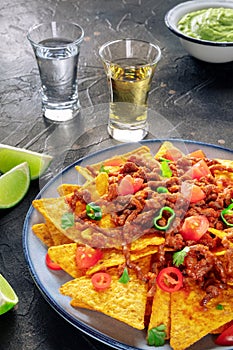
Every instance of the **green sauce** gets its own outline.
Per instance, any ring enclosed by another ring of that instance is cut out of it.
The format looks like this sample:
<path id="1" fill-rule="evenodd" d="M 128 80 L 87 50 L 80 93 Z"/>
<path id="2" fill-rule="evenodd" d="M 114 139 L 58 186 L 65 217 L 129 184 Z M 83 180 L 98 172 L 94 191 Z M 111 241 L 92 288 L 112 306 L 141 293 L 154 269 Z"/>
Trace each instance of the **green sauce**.
<path id="1" fill-rule="evenodd" d="M 187 13 L 178 23 L 178 29 L 185 34 L 194 38 L 211 41 L 222 42 L 233 42 L 233 9 L 229 8 L 209 8 L 207 9 L 203 9 L 193 12 Z"/>

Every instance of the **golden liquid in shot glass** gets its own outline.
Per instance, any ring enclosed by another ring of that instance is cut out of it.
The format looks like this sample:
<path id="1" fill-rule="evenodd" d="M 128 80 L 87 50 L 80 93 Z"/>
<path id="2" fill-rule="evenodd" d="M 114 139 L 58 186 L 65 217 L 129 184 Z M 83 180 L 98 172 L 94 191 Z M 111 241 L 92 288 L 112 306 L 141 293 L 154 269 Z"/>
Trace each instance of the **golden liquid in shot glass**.
<path id="1" fill-rule="evenodd" d="M 133 128 L 138 128 L 147 121 L 147 101 L 151 83 L 154 72 L 155 66 L 146 65 L 147 62 L 140 61 L 134 58 L 124 58 L 124 59 L 111 63 L 109 68 L 111 72 L 110 77 L 110 91 L 111 95 L 110 110 L 110 122 L 113 128 L 115 122 L 118 129 L 121 123 L 122 127 Z"/>

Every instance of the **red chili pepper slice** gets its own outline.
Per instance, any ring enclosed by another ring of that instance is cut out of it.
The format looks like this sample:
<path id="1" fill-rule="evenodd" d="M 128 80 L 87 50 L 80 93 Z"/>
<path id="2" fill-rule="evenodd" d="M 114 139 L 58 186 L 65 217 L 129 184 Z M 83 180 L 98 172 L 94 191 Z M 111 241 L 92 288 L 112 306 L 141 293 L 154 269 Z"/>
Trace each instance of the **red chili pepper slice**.
<path id="1" fill-rule="evenodd" d="M 111 281 L 111 275 L 107 274 L 109 273 L 102 272 L 98 272 L 94 274 L 91 279 L 93 286 L 97 291 L 103 291 L 110 287 Z"/>
<path id="2" fill-rule="evenodd" d="M 49 269 L 54 270 L 62 270 L 62 269 L 58 264 L 53 262 L 49 256 L 49 255 L 47 252 L 45 259 L 46 264 Z"/>
<path id="3" fill-rule="evenodd" d="M 168 267 L 163 269 L 159 272 L 159 273 L 157 277 L 157 285 L 164 291 L 169 292 L 173 292 L 177 291 L 182 287 L 183 283 L 183 276 L 179 269 L 178 269 L 174 267 Z"/>
<path id="4" fill-rule="evenodd" d="M 233 345 L 233 324 L 232 324 L 227 328 L 216 338 L 215 343 L 218 345 L 226 346 L 229 345 Z"/>

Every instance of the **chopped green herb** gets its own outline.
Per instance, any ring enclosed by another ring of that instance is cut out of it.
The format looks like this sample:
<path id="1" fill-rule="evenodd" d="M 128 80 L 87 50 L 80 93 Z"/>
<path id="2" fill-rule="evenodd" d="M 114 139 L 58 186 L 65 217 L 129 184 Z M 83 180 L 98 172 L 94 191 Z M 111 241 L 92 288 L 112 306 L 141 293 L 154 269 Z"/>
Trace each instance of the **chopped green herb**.
<path id="1" fill-rule="evenodd" d="M 109 172 L 109 170 L 107 169 L 105 169 L 104 165 L 100 165 L 102 166 L 100 167 L 99 172 L 104 172 L 108 174 Z"/>
<path id="2" fill-rule="evenodd" d="M 125 267 L 123 272 L 119 280 L 119 282 L 123 284 L 127 284 L 129 282 L 130 278 L 128 273 L 128 269 Z"/>
<path id="3" fill-rule="evenodd" d="M 165 344 L 165 340 L 166 334 L 165 330 L 166 328 L 164 324 L 162 324 L 158 326 L 153 328 L 148 331 L 148 336 L 147 340 L 149 345 L 154 346 L 161 346 Z"/>
<path id="4" fill-rule="evenodd" d="M 66 229 L 70 227 L 74 226 L 75 221 L 74 216 L 74 214 L 70 212 L 66 212 L 68 213 L 63 214 L 61 220 L 61 225 L 62 229 Z"/>
<path id="5" fill-rule="evenodd" d="M 219 310 L 223 310 L 224 308 L 225 307 L 221 304 L 217 304 L 219 305 L 216 305 L 216 309 Z"/>
<path id="6" fill-rule="evenodd" d="M 185 256 L 186 256 L 190 249 L 189 247 L 186 247 L 184 248 L 180 251 L 174 253 L 173 256 L 173 264 L 178 267 L 179 266 L 182 264 L 183 264 Z"/>

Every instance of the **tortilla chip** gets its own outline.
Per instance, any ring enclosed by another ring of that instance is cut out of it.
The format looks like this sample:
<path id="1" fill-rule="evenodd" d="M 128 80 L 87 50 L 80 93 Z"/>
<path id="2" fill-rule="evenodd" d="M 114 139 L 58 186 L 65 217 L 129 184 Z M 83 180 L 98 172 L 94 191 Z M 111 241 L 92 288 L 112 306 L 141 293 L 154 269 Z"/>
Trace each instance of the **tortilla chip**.
<path id="1" fill-rule="evenodd" d="M 98 174 L 95 180 L 96 182 L 96 189 L 98 192 L 100 196 L 102 196 L 108 192 L 108 185 L 109 187 L 108 180 L 108 174 L 106 172 L 102 172 Z"/>
<path id="2" fill-rule="evenodd" d="M 160 236 L 156 234 L 150 235 L 149 234 L 147 235 L 145 234 L 136 240 L 131 243 L 130 248 L 131 251 L 137 250 L 141 250 L 145 248 L 149 245 L 151 246 L 155 245 L 157 246 L 165 243 L 165 238 Z"/>
<path id="3" fill-rule="evenodd" d="M 224 330 L 233 325 L 233 320 L 229 322 L 228 322 L 222 326 L 221 326 L 218 328 L 210 332 L 212 334 L 219 334 L 223 332 Z"/>
<path id="4" fill-rule="evenodd" d="M 93 307 L 90 306 L 84 303 L 80 300 L 72 299 L 70 303 L 71 306 L 75 308 L 82 308 L 86 309 L 93 310 Z"/>
<path id="5" fill-rule="evenodd" d="M 214 228 L 209 228 L 208 231 L 209 232 L 214 235 L 221 239 L 221 240 L 228 235 L 229 231 L 225 230 L 226 231 L 222 230 L 218 230 Z M 226 249 L 223 246 L 221 247 L 222 246 L 218 247 L 218 249 L 214 251 L 215 255 L 217 256 L 221 256 L 225 254 L 226 253 Z M 232 248 L 233 246 L 233 242 L 230 242 L 229 240 L 229 244 Z"/>
<path id="6" fill-rule="evenodd" d="M 173 350 L 184 350 L 202 338 L 209 333 L 233 319 L 233 305 L 232 301 L 233 295 L 233 287 L 222 291 L 222 295 L 213 299 L 207 304 L 206 308 L 200 307 L 200 302 L 206 293 L 197 285 L 193 284 L 190 291 L 183 289 L 173 293 L 171 293 L 171 323 L 170 344 Z M 223 307 L 223 311 L 215 307 L 220 303 Z"/>
<path id="7" fill-rule="evenodd" d="M 103 259 L 102 259 L 94 266 L 89 269 L 85 274 L 90 275 L 96 272 L 106 269 L 110 267 L 121 265 L 125 263 L 125 257 L 122 251 L 121 250 L 106 249 L 104 252 Z M 130 253 L 130 260 L 133 262 L 145 257 L 151 257 L 151 255 L 158 252 L 158 248 L 155 246 L 149 246 L 144 249 L 139 251 L 134 251 Z"/>
<path id="8" fill-rule="evenodd" d="M 122 243 L 123 236 L 119 235 L 119 230 L 113 227 L 110 231 L 111 226 L 106 228 L 105 227 L 101 229 L 101 233 L 98 229 L 98 225 L 101 226 L 102 221 L 94 222 L 90 221 L 90 226 L 85 230 L 79 230 L 75 225 L 66 229 L 62 229 L 62 216 L 65 214 L 70 212 L 69 206 L 66 202 L 65 197 L 60 197 L 58 198 L 45 198 L 33 201 L 33 205 L 44 217 L 46 221 L 51 222 L 58 231 L 69 239 L 69 241 L 75 242 L 81 244 L 86 244 L 91 246 L 100 248 L 105 247 L 107 248 L 112 247 L 119 247 Z M 76 208 L 77 211 L 77 205 Z"/>
<path id="9" fill-rule="evenodd" d="M 182 153 L 180 149 L 179 149 L 170 142 L 169 141 L 165 141 L 165 143 L 164 141 L 155 155 L 154 158 L 157 159 L 162 158 L 165 154 L 167 150 L 174 149 L 178 150 L 181 154 Z"/>
<path id="10" fill-rule="evenodd" d="M 35 235 L 40 239 L 42 243 L 46 245 L 48 247 L 53 246 L 54 244 L 53 240 L 46 224 L 45 223 L 41 223 L 39 224 L 35 224 L 32 226 L 32 230 Z"/>
<path id="11" fill-rule="evenodd" d="M 59 230 L 57 229 L 51 221 L 47 220 L 46 223 L 46 225 L 48 229 L 53 240 L 53 245 L 59 245 L 66 244 L 74 242 L 66 236 Z"/>
<path id="12" fill-rule="evenodd" d="M 60 196 L 65 196 L 72 193 L 76 190 L 77 190 L 81 188 L 81 186 L 74 184 L 62 184 L 58 186 L 57 191 Z"/>
<path id="13" fill-rule="evenodd" d="M 149 330 L 162 324 L 164 324 L 166 328 L 165 330 L 166 332 L 166 339 L 170 339 L 170 328 L 171 324 L 170 317 L 170 299 L 171 293 L 165 292 L 163 291 L 158 287 L 157 286 L 153 300 L 151 315 L 148 330 Z"/>
<path id="14" fill-rule="evenodd" d="M 139 280 L 133 271 L 129 271 L 130 281 L 126 284 L 120 283 L 119 281 L 118 269 L 112 269 L 108 270 L 112 278 L 111 285 L 106 291 L 99 292 L 94 289 L 90 277 L 85 276 L 69 281 L 59 289 L 62 294 L 70 296 L 73 300 L 71 305 L 79 305 L 80 302 L 92 309 L 103 313 L 127 324 L 135 328 L 140 330 L 144 329 L 144 318 L 147 296 L 147 284 Z M 140 260 L 139 265 L 143 266 L 144 270 L 149 270 L 150 262 L 150 258 Z"/>
<path id="15" fill-rule="evenodd" d="M 146 146 L 142 146 L 138 148 L 129 152 L 125 153 L 121 155 L 116 155 L 103 161 L 90 165 L 86 167 L 78 166 L 75 167 L 78 172 L 82 175 L 84 176 L 84 178 L 90 181 L 98 174 L 103 164 L 106 169 L 106 170 L 115 171 L 119 170 L 119 166 L 111 166 L 107 163 L 111 164 L 113 160 L 121 160 L 123 165 L 125 163 L 128 157 L 134 154 L 136 154 L 141 155 L 150 153 L 150 149 Z"/>
<path id="16" fill-rule="evenodd" d="M 79 165 L 78 165 L 74 167 L 76 168 L 75 169 L 88 181 L 92 181 L 93 180 L 95 176 L 85 167 L 83 167 Z"/>
<path id="17" fill-rule="evenodd" d="M 78 270 L 75 257 L 76 257 L 77 244 L 76 243 L 73 243 L 69 244 L 64 244 L 60 246 L 54 246 L 49 248 L 48 251 L 49 256 L 53 262 L 57 263 L 61 268 L 71 276 L 75 278 L 79 277 L 83 275 L 82 271 Z"/>
<path id="18" fill-rule="evenodd" d="M 104 215 L 100 221 L 98 223 L 99 225 L 98 226 L 102 228 L 114 228 L 115 226 L 115 225 L 112 219 L 110 214 L 105 214 L 107 215 Z"/>

